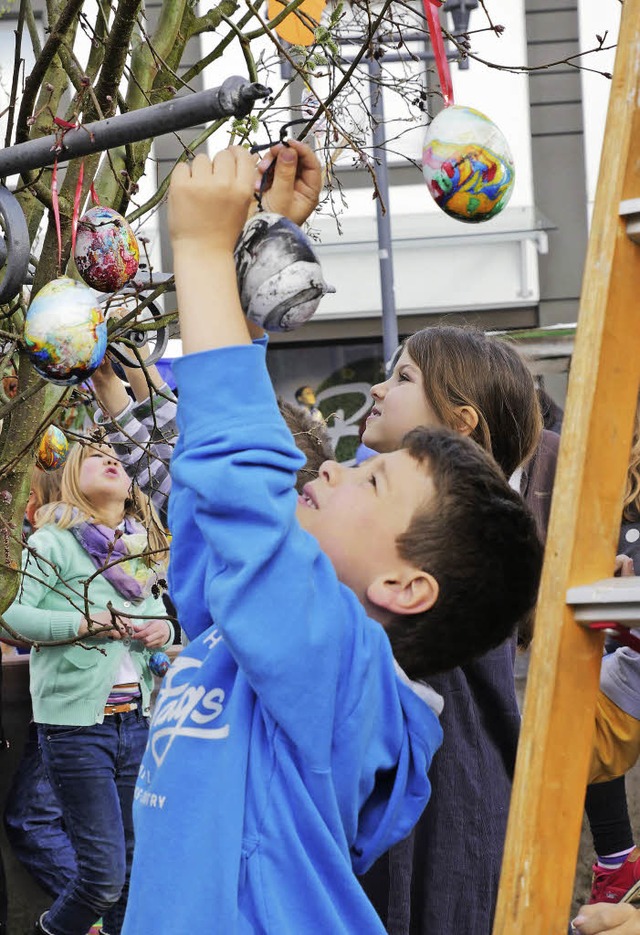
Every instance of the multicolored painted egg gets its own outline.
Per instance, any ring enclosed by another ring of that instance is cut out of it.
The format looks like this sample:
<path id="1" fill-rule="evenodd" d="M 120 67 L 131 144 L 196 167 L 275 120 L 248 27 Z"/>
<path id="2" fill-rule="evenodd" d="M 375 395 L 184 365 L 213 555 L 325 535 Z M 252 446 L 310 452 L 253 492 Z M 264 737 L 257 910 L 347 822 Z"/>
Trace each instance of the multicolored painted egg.
<path id="1" fill-rule="evenodd" d="M 64 465 L 68 455 L 69 445 L 67 438 L 64 432 L 54 425 L 50 425 L 43 435 L 38 448 L 37 457 L 37 464 L 43 471 L 48 472 L 56 470 Z"/>
<path id="2" fill-rule="evenodd" d="M 102 206 L 95 206 L 85 213 L 78 222 L 74 259 L 79 273 L 85 282 L 94 289 L 104 292 L 113 292 L 118 290 L 134 277 L 138 269 L 139 259 L 139 247 L 133 231 L 125 218 L 111 208 Z"/>
<path id="3" fill-rule="evenodd" d="M 68 277 L 59 277 L 43 287 L 34 298 L 27 312 L 24 330 L 24 340 L 27 352 L 36 371 L 47 380 L 58 385 L 75 385 L 84 382 L 99 366 L 105 354 L 107 343 L 107 328 L 103 313 L 98 304 L 94 292 L 86 286 Z"/>
<path id="4" fill-rule="evenodd" d="M 323 295 L 335 291 L 334 287 L 327 285 L 324 281 L 319 261 L 308 238 L 296 224 L 279 214 L 260 212 L 252 217 L 245 225 L 235 249 L 236 270 L 241 304 L 247 317 L 268 331 L 290 331 L 304 324 L 315 312 Z"/>
<path id="5" fill-rule="evenodd" d="M 515 170 L 512 156 L 506 139 L 498 127 L 486 116 L 473 108 L 456 105 L 446 108 L 437 115 L 428 127 L 423 146 L 423 173 L 430 192 L 439 207 L 448 215 L 463 222 L 476 223 L 490 219 L 503 210 L 511 196 L 515 180 Z"/>
<path id="6" fill-rule="evenodd" d="M 169 657 L 165 652 L 157 651 L 148 659 L 148 666 L 153 675 L 160 677 L 164 677 L 170 666 L 170 661 Z"/>

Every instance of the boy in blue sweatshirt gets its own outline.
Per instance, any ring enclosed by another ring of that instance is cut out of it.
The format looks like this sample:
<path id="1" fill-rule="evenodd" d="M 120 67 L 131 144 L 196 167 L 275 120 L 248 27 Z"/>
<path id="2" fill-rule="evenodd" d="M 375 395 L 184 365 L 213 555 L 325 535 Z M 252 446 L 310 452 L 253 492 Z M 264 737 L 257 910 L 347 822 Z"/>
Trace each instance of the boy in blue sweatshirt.
<path id="1" fill-rule="evenodd" d="M 186 647 L 166 675 L 157 702 L 135 796 L 136 850 L 123 935 L 152 930 L 159 935 L 268 933 L 272 935 L 371 935 L 385 930 L 355 877 L 411 829 L 429 798 L 428 766 L 441 741 L 437 696 L 420 680 L 453 658 L 455 665 L 502 642 L 535 600 L 541 556 L 533 519 L 480 447 L 446 431 L 410 433 L 405 448 L 350 469 L 328 461 L 299 497 L 293 487 L 302 458 L 280 416 L 266 368 L 264 348 L 251 342 L 238 297 L 233 251 L 254 188 L 255 160 L 243 149 L 233 148 L 176 168 L 170 191 L 170 223 L 184 356 L 176 362 L 179 438 L 172 462 L 170 589 L 181 619 L 194 621 L 200 635 Z M 394 662 L 393 648 L 401 652 L 408 674 Z"/>

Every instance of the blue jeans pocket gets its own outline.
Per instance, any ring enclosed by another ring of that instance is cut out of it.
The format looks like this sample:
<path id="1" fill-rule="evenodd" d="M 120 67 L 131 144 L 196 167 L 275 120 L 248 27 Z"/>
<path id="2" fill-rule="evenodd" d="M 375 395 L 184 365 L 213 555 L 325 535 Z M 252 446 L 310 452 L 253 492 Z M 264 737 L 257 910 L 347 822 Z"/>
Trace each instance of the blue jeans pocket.
<path id="1" fill-rule="evenodd" d="M 42 730 L 48 742 L 54 742 L 58 739 L 62 739 L 76 735 L 78 735 L 87 730 L 87 726 L 40 724 L 39 726 Z M 42 737 L 42 732 L 39 736 Z"/>

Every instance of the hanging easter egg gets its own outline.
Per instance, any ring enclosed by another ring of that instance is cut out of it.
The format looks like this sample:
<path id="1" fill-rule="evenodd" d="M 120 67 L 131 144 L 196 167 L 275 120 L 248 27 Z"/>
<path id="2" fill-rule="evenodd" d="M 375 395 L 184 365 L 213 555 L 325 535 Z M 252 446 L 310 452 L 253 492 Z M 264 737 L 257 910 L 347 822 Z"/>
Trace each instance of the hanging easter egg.
<path id="1" fill-rule="evenodd" d="M 314 314 L 323 295 L 336 290 L 324 282 L 320 264 L 309 240 L 299 227 L 287 218 L 274 213 L 260 212 L 252 217 L 245 225 L 235 249 L 236 270 L 241 304 L 248 318 L 268 331 L 290 331 L 300 326 Z"/>
<path id="2" fill-rule="evenodd" d="M 107 342 L 107 325 L 92 289 L 67 277 L 60 277 L 47 284 L 37 293 L 27 312 L 24 330 L 24 341 L 27 352 L 36 371 L 50 382 L 61 385 L 73 385 L 82 383 L 98 368 L 105 354 Z"/>
<path id="3" fill-rule="evenodd" d="M 515 170 L 512 156 L 506 139 L 496 124 L 479 111 L 469 107 L 455 105 L 444 109 L 433 120 L 427 130 L 423 146 L 423 173 L 430 192 L 439 207 L 448 215 L 463 222 L 476 223 L 490 219 L 503 210 L 512 195 L 515 178 Z"/>
<path id="4" fill-rule="evenodd" d="M 67 458 L 69 447 L 68 441 L 65 433 L 56 426 L 50 425 L 43 435 L 38 448 L 37 457 L 37 464 L 44 471 L 48 472 L 56 470 L 63 466 Z"/>
<path id="5" fill-rule="evenodd" d="M 153 675 L 160 677 L 164 677 L 170 666 L 170 657 L 164 652 L 156 650 L 148 660 L 148 666 Z"/>
<path id="6" fill-rule="evenodd" d="M 74 258 L 79 273 L 85 282 L 93 288 L 102 292 L 114 292 L 120 289 L 136 275 L 139 262 L 139 247 L 133 231 L 127 221 L 117 212 L 109 207 L 95 206 L 85 213 L 78 222 Z"/>

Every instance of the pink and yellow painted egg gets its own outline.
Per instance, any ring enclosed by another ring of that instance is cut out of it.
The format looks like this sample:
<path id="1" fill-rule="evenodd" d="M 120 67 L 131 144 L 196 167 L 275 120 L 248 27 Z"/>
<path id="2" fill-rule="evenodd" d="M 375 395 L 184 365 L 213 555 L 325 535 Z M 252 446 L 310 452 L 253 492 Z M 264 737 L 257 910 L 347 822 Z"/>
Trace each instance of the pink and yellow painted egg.
<path id="1" fill-rule="evenodd" d="M 64 432 L 54 425 L 50 425 L 43 435 L 38 448 L 37 457 L 37 464 L 43 471 L 48 472 L 56 470 L 64 465 L 68 455 L 69 447 L 68 441 Z"/>
<path id="2" fill-rule="evenodd" d="M 443 110 L 434 118 L 427 130 L 423 146 L 423 173 L 430 192 L 436 203 L 448 215 L 463 222 L 476 223 L 490 219 L 502 211 L 511 197 L 515 180 L 515 169 L 508 143 L 500 129 L 486 116 L 473 108 L 455 105 Z"/>
<path id="3" fill-rule="evenodd" d="M 79 274 L 88 285 L 101 292 L 114 292 L 121 288 L 135 276 L 139 263 L 139 247 L 133 231 L 127 221 L 117 212 L 109 207 L 94 206 L 79 219 L 75 247 L 74 258 Z"/>
<path id="4" fill-rule="evenodd" d="M 24 331 L 24 341 L 27 352 L 36 371 L 47 380 L 57 385 L 75 385 L 84 382 L 99 366 L 105 354 L 107 343 L 107 326 L 94 292 L 86 286 L 67 277 L 59 277 L 43 287 L 34 298 L 27 312 Z"/>

